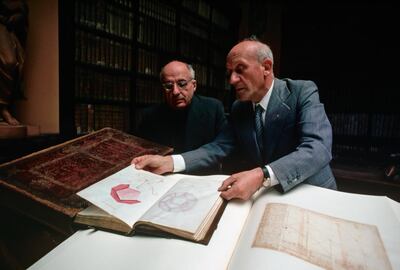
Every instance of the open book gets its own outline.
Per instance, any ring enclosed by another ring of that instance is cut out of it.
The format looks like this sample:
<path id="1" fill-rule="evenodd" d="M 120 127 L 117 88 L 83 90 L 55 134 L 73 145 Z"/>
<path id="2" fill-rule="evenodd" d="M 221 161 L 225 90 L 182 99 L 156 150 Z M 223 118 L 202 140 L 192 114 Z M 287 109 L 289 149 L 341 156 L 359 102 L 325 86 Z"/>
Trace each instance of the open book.
<path id="1" fill-rule="evenodd" d="M 265 269 L 400 269 L 400 204 L 384 196 L 361 195 L 330 190 L 310 185 L 302 184 L 284 195 L 274 190 L 260 190 L 252 201 L 229 201 L 218 225 L 208 245 L 198 245 L 191 242 L 140 235 L 125 237 L 100 231 L 84 230 L 77 232 L 43 258 L 33 265 L 30 269 L 129 269 L 133 267 L 139 269 L 206 269 L 210 270 Z M 148 254 L 157 254 L 157 259 L 151 259 Z"/>
<path id="2" fill-rule="evenodd" d="M 280 194 L 275 191 L 263 192 L 255 199 L 245 223 L 229 264 L 229 269 L 363 269 L 367 270 L 380 269 L 400 269 L 400 204 L 386 197 L 348 193 L 303 184 L 285 194 Z"/>
<path id="3" fill-rule="evenodd" d="M 81 197 L 93 204 L 77 214 L 74 220 L 75 223 L 83 224 L 107 230 L 115 231 L 126 234 L 144 233 L 160 235 L 169 235 L 186 239 L 207 244 L 225 207 L 226 203 L 219 195 L 218 188 L 227 176 L 217 175 L 202 177 L 191 176 L 178 174 L 162 176 L 141 170 L 137 170 L 132 166 L 128 166 L 120 171 L 76 193 Z"/>
<path id="4" fill-rule="evenodd" d="M 132 135 L 113 128 L 104 128 L 97 131 L 64 142 L 0 165 L 0 196 L 1 202 L 4 206 L 35 220 L 65 235 L 70 235 L 76 230 L 71 227 L 71 220 L 80 211 L 86 208 L 88 204 L 85 200 L 76 195 L 77 192 L 128 166 L 131 162 L 132 158 L 147 154 L 166 155 L 172 153 L 173 149 Z M 44 138 L 38 138 L 41 142 Z"/>

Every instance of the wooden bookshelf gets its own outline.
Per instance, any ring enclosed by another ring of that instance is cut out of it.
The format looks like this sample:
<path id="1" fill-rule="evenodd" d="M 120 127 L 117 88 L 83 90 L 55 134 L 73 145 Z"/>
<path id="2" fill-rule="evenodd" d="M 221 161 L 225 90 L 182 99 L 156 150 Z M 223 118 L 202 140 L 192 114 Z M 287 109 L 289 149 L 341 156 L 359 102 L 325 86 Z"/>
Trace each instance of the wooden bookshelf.
<path id="1" fill-rule="evenodd" d="M 226 54 L 237 38 L 232 16 L 209 1 L 201 0 L 166 1 L 158 0 L 80 0 L 60 2 L 60 41 L 63 52 L 60 56 L 60 68 L 63 72 L 60 76 L 60 98 L 63 103 L 60 110 L 61 133 L 73 136 L 87 133 L 105 127 L 111 127 L 127 132 L 134 133 L 142 111 L 147 106 L 162 102 L 163 99 L 159 81 L 159 73 L 162 66 L 174 59 L 185 61 L 193 65 L 198 83 L 198 93 L 219 98 L 229 110 L 232 101 L 230 90 L 225 78 L 225 60 Z"/>

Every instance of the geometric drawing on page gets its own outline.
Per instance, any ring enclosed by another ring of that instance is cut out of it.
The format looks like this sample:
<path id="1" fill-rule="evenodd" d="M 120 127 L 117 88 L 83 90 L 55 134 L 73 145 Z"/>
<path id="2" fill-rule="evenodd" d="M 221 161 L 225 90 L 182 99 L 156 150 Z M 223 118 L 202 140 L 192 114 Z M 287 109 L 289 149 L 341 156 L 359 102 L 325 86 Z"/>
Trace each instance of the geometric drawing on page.
<path id="1" fill-rule="evenodd" d="M 129 187 L 129 184 L 119 184 L 119 185 L 112 187 L 110 194 L 116 201 L 120 203 L 133 204 L 140 203 L 140 201 L 136 199 L 140 196 L 140 191 L 133 189 Z"/>
<path id="2" fill-rule="evenodd" d="M 271 203 L 266 206 L 256 234 L 254 240 L 252 247 L 271 249 L 291 255 L 326 269 L 363 269 L 367 270 L 378 269 L 392 269 L 392 268 L 378 230 L 376 226 L 338 218 L 288 204 L 275 203 Z"/>
<path id="3" fill-rule="evenodd" d="M 193 208 L 197 202 L 197 198 L 192 194 L 187 192 L 174 192 L 168 194 L 161 199 L 158 204 L 160 208 L 161 209 L 167 212 L 184 212 L 189 210 Z"/>
<path id="4" fill-rule="evenodd" d="M 143 176 L 139 178 L 141 178 L 142 182 L 135 185 L 135 188 L 142 191 L 143 192 L 149 192 L 151 195 L 156 196 L 158 195 L 157 188 L 156 190 L 157 185 L 162 183 L 164 182 L 163 179 L 154 180 L 150 180 Z"/>

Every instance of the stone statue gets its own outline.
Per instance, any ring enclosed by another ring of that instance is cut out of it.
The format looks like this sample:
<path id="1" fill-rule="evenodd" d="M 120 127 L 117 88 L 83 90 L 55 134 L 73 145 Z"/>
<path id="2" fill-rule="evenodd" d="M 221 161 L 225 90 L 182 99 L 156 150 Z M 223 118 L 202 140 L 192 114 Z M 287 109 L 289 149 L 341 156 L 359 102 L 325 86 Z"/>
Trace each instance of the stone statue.
<path id="1" fill-rule="evenodd" d="M 19 121 L 15 119 L 11 112 L 10 107 L 13 101 L 23 97 L 22 90 L 22 70 L 24 62 L 24 51 L 26 40 L 28 25 L 28 7 L 25 0 L 0 0 L 0 118 L 9 125 L 15 126 L 19 125 Z"/>

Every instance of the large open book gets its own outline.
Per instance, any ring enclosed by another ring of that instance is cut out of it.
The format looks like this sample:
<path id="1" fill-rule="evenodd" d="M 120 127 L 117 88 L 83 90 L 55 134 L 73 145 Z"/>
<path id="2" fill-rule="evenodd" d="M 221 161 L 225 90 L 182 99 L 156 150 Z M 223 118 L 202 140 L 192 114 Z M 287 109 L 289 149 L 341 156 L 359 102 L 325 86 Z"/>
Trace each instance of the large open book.
<path id="1" fill-rule="evenodd" d="M 253 201 L 229 201 L 218 225 L 208 245 L 200 245 L 187 241 L 139 235 L 127 237 L 100 231 L 84 230 L 77 232 L 35 264 L 29 269 L 132 269 L 198 269 L 218 270 L 227 269 L 370 269 L 400 269 L 400 204 L 386 197 L 354 194 L 335 191 L 303 184 L 283 195 L 275 190 L 260 190 Z M 155 259 L 148 254 L 158 254 Z"/>
<path id="2" fill-rule="evenodd" d="M 400 269 L 400 211 L 400 204 L 384 196 L 376 196 L 355 194 L 335 191 L 304 184 L 286 194 L 281 195 L 273 191 L 259 196 L 254 203 L 250 211 L 229 265 L 229 269 L 371 269 Z"/>
<path id="3" fill-rule="evenodd" d="M 48 148 L 0 165 L 0 204 L 37 219 L 59 231 L 69 234 L 75 230 L 70 227 L 72 218 L 80 211 L 87 207 L 87 202 L 75 194 L 78 191 L 128 166 L 134 157 L 146 154 L 156 154 L 163 155 L 171 153 L 173 149 L 111 128 L 104 128 L 100 130 Z"/>
<path id="4" fill-rule="evenodd" d="M 120 232 L 127 234 L 141 233 L 158 234 L 179 237 L 197 242 L 208 243 L 211 236 L 225 207 L 226 203 L 219 195 L 218 188 L 227 176 L 217 175 L 200 177 L 177 174 L 162 176 L 141 170 L 137 170 L 132 165 L 76 193 L 81 197 L 93 204 L 77 214 L 74 220 L 76 223 L 88 225 L 102 229 Z"/>

